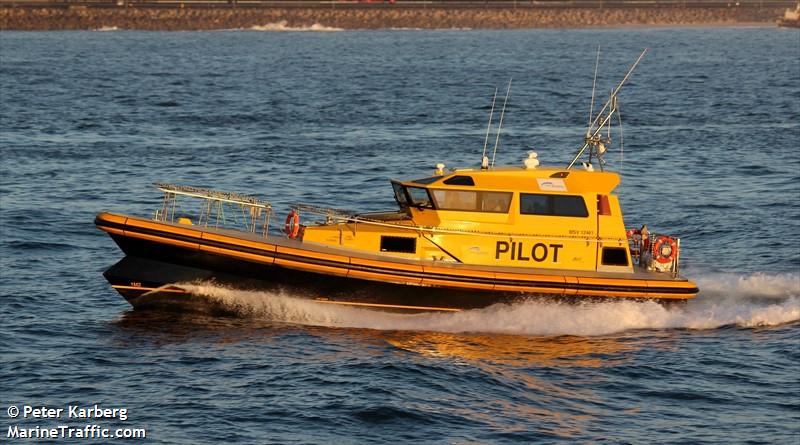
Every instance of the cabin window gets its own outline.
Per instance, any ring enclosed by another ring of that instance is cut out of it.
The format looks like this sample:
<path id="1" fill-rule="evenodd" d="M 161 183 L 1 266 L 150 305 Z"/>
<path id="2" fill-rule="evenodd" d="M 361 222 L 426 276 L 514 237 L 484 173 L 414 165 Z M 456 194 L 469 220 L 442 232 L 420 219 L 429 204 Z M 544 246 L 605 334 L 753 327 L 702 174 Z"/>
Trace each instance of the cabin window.
<path id="1" fill-rule="evenodd" d="M 458 175 L 447 179 L 443 183 L 447 185 L 468 186 L 475 186 L 474 181 L 472 177 L 468 176 Z"/>
<path id="2" fill-rule="evenodd" d="M 395 198 L 401 208 L 405 208 L 408 207 L 408 199 L 405 193 L 404 188 L 401 184 L 397 183 L 391 183 L 394 190 Z"/>
<path id="3" fill-rule="evenodd" d="M 520 213 L 524 215 L 538 215 L 555 216 L 578 217 L 588 217 L 588 212 L 583 196 L 542 194 L 523 194 L 520 194 Z"/>
<path id="4" fill-rule="evenodd" d="M 412 253 L 416 253 L 416 238 L 388 236 L 381 236 L 380 251 L 385 252 Z"/>
<path id="5" fill-rule="evenodd" d="M 435 177 L 431 177 L 414 180 L 412 182 L 419 184 L 427 185 L 437 181 L 442 178 L 440 177 L 442 176 L 433 176 Z"/>
<path id="6" fill-rule="evenodd" d="M 433 206 L 429 195 L 427 189 L 423 188 L 415 187 L 406 187 L 411 202 L 414 206 L 426 208 L 432 208 Z"/>
<path id="7" fill-rule="evenodd" d="M 443 210 L 472 211 L 495 213 L 507 213 L 509 209 L 512 197 L 512 193 L 508 192 L 496 192 L 465 190 L 431 190 L 438 209 Z"/>
<path id="8" fill-rule="evenodd" d="M 437 208 L 441 210 L 459 210 L 474 211 L 478 209 L 477 200 L 477 192 L 473 191 L 443 190 L 432 190 L 432 193 L 437 205 Z"/>
<path id="9" fill-rule="evenodd" d="M 617 266 L 628 266 L 628 260 L 627 253 L 625 248 L 617 248 L 604 247 L 602 250 L 602 256 L 601 263 L 602 265 Z"/>

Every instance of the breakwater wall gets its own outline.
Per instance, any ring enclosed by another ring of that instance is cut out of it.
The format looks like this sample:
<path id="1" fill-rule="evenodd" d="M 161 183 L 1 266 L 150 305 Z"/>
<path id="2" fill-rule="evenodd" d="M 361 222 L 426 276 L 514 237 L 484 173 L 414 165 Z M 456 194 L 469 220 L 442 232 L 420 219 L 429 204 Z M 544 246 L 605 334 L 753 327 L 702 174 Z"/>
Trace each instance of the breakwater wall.
<path id="1" fill-rule="evenodd" d="M 188 30 L 243 29 L 276 26 L 280 29 L 295 28 L 325 27 L 347 29 L 376 29 L 399 28 L 440 29 L 457 28 L 488 29 L 620 27 L 625 26 L 733 25 L 748 23 L 774 23 L 783 13 L 783 8 L 687 7 L 641 8 L 476 8 L 429 7 L 368 7 L 335 8 L 329 7 L 219 7 L 209 8 L 187 7 L 179 3 L 176 7 L 161 8 L 123 7 L 103 8 L 80 6 L 52 7 L 3 7 L 0 3 L 0 30 L 89 30 L 107 28 L 138 30 Z"/>

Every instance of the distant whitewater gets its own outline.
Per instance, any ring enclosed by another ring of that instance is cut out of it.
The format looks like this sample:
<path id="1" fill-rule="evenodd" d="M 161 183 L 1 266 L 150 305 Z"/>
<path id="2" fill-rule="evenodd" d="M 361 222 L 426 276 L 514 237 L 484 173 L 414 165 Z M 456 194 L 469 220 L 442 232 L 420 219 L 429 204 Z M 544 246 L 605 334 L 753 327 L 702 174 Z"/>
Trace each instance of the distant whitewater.
<path id="1" fill-rule="evenodd" d="M 93 30 L 93 31 L 98 32 L 103 32 L 118 31 L 121 29 L 115 26 L 102 26 L 102 27 L 94 29 Z"/>
<path id="2" fill-rule="evenodd" d="M 392 27 L 387 30 L 394 31 L 469 31 L 474 28 L 468 27 L 457 27 L 435 28 L 409 27 Z"/>
<path id="3" fill-rule="evenodd" d="M 290 32 L 332 32 L 343 31 L 345 29 L 326 26 L 318 23 L 315 23 L 309 26 L 289 26 L 287 20 L 283 20 L 274 23 L 270 23 L 263 25 L 259 25 L 248 28 L 240 29 L 247 31 L 267 31 Z"/>
<path id="4" fill-rule="evenodd" d="M 624 301 L 594 302 L 575 304 L 536 299 L 514 304 L 499 304 L 487 308 L 454 313 L 399 314 L 338 306 L 323 305 L 285 293 L 244 291 L 211 285 L 186 284 L 182 286 L 194 294 L 204 296 L 221 303 L 243 316 L 310 325 L 388 330 L 410 330 L 452 332 L 478 332 L 545 336 L 568 335 L 596 336 L 640 329 L 714 329 L 724 326 L 734 325 L 748 328 L 779 325 L 800 320 L 800 276 L 791 274 L 772 275 L 756 274 L 745 276 L 719 274 L 699 279 L 701 294 L 684 308 L 669 309 L 655 302 Z"/>

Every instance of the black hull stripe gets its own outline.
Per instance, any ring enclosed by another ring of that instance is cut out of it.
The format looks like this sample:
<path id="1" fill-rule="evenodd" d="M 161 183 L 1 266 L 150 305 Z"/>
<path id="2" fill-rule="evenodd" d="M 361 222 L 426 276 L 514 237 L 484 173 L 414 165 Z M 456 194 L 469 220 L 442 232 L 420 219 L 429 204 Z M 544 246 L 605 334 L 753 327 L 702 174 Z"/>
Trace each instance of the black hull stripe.
<path id="1" fill-rule="evenodd" d="M 96 219 L 95 224 L 99 227 L 106 227 L 120 230 L 165 238 L 173 240 L 253 254 L 268 257 L 315 265 L 375 273 L 379 273 L 411 278 L 433 279 L 458 283 L 470 283 L 517 287 L 535 287 L 549 289 L 566 289 L 600 291 L 650 293 L 672 294 L 676 295 L 693 294 L 698 292 L 698 288 L 688 288 L 604 285 L 600 284 L 560 283 L 522 280 L 497 279 L 436 273 L 405 271 L 386 267 L 362 265 L 300 256 L 234 244 L 177 234 L 159 230 L 136 227 Z"/>

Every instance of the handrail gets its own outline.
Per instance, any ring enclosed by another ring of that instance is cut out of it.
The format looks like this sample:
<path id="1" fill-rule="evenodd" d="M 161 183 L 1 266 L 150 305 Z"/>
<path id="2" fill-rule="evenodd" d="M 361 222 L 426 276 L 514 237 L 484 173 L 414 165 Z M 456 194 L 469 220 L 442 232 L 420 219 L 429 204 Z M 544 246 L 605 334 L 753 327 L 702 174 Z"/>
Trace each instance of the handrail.
<path id="1" fill-rule="evenodd" d="M 263 236 L 268 236 L 272 207 L 267 201 L 248 195 L 189 186 L 161 183 L 154 183 L 155 187 L 164 193 L 160 209 L 155 212 L 154 219 L 163 222 L 175 222 L 176 216 L 180 223 L 182 217 L 178 212 L 185 213 L 184 209 L 178 204 L 178 197 L 183 196 L 203 201 L 200 209 L 196 214 L 196 222 L 189 219 L 188 224 L 196 224 L 206 227 L 218 227 L 228 225 L 228 218 L 239 224 L 243 224 L 246 231 L 253 233 L 260 231 Z M 239 212 L 242 221 L 238 221 L 239 217 Z M 229 212 L 230 218 L 225 215 Z"/>
<path id="2" fill-rule="evenodd" d="M 177 195 L 187 196 L 202 199 L 208 199 L 266 209 L 270 209 L 271 205 L 266 201 L 250 195 L 246 195 L 232 192 L 226 192 L 189 186 L 161 183 L 153 183 L 156 188 L 166 193 L 171 193 Z"/>
<path id="3" fill-rule="evenodd" d="M 328 216 L 328 217 L 351 218 L 358 215 L 358 212 L 344 209 L 340 209 L 301 203 L 297 203 L 290 206 L 291 209 L 298 211 L 307 211 L 311 213 Z"/>

